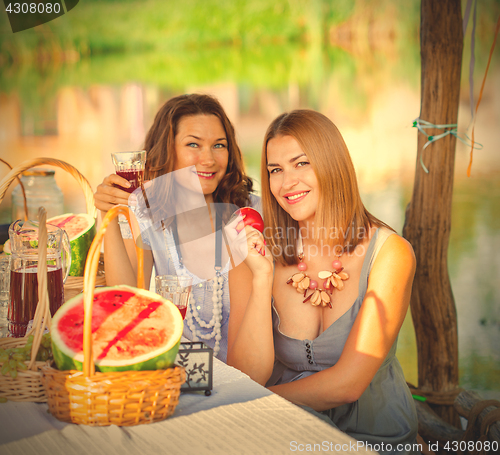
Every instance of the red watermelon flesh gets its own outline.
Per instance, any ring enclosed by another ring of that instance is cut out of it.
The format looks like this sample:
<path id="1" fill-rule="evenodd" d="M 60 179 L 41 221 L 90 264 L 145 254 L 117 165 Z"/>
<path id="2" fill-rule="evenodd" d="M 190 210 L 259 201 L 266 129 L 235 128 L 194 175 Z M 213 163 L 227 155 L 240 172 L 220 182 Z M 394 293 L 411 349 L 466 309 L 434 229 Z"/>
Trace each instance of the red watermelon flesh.
<path id="1" fill-rule="evenodd" d="M 96 366 L 100 371 L 130 369 L 155 369 L 158 360 L 153 359 L 172 344 L 172 338 L 180 338 L 182 331 L 182 319 L 175 306 L 157 295 L 148 291 L 131 292 L 125 289 L 136 289 L 123 286 L 112 288 L 104 288 L 96 290 L 92 311 L 92 346 Z M 78 296 L 67 303 L 79 298 L 79 300 L 65 308 L 66 304 L 61 307 L 63 314 L 56 314 L 54 318 L 55 328 L 53 332 L 54 356 L 60 369 L 78 368 L 78 363 L 73 364 L 68 357 L 76 361 L 83 361 L 83 296 Z M 160 359 L 160 368 L 165 358 Z M 153 362 L 147 357 L 151 355 Z"/>

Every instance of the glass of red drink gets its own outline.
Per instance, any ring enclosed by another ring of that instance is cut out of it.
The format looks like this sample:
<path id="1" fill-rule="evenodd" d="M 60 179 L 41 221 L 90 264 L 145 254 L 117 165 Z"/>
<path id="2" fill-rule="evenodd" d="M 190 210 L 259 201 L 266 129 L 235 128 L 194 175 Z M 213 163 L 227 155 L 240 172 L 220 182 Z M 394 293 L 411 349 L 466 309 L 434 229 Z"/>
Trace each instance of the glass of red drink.
<path id="1" fill-rule="evenodd" d="M 142 185 L 144 181 L 144 173 L 146 157 L 146 151 L 136 151 L 132 152 L 121 152 L 111 153 L 111 155 L 115 169 L 116 174 L 127 180 L 132 185 L 128 188 L 117 186 L 121 189 L 129 193 L 131 193 Z"/>
<path id="2" fill-rule="evenodd" d="M 178 308 L 181 313 L 183 320 L 185 317 L 192 287 L 192 278 L 187 276 L 165 275 L 160 275 L 155 277 L 155 283 L 156 293 L 169 300 Z"/>
<path id="3" fill-rule="evenodd" d="M 10 334 L 15 337 L 21 337 L 25 335 L 28 324 L 34 318 L 36 307 L 38 303 L 38 278 L 37 274 L 39 265 L 38 250 L 38 223 L 30 221 L 22 222 L 17 220 L 9 227 L 9 236 L 11 247 L 10 274 L 10 285 L 9 302 L 7 315 Z M 64 302 L 64 283 L 68 275 L 71 264 L 71 250 L 68 235 L 63 229 L 47 224 L 47 255 L 46 259 L 47 273 L 47 282 L 50 312 L 52 316 Z"/>

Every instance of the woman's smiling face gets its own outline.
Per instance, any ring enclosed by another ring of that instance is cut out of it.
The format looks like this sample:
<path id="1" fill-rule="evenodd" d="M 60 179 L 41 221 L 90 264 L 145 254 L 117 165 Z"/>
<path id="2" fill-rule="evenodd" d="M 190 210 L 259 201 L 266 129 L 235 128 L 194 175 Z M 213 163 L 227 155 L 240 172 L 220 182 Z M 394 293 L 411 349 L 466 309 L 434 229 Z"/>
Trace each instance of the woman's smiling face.
<path id="1" fill-rule="evenodd" d="M 291 136 L 276 136 L 267 143 L 267 164 L 271 192 L 283 209 L 295 220 L 301 225 L 313 221 L 319 201 L 320 193 L 317 177 L 308 158 L 296 140 Z"/>
<path id="2" fill-rule="evenodd" d="M 228 163 L 228 143 L 225 131 L 221 122 L 216 115 L 196 115 L 181 118 L 177 126 L 177 132 L 175 138 L 175 149 L 176 153 L 175 170 L 182 169 L 191 166 L 195 166 L 195 172 L 198 177 L 207 202 L 213 202 L 212 195 L 225 175 Z"/>

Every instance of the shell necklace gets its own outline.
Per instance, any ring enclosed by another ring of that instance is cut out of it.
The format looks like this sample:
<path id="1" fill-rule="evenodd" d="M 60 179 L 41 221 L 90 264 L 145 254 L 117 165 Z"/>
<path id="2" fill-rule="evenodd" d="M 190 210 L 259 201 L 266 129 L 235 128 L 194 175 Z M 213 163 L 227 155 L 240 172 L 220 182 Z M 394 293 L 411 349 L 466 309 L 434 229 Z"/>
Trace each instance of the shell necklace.
<path id="1" fill-rule="evenodd" d="M 185 319 L 187 324 L 193 335 L 193 341 L 199 341 L 199 339 L 208 340 L 214 339 L 215 342 L 213 350 L 216 357 L 220 349 L 220 342 L 222 338 L 221 332 L 222 310 L 223 305 L 222 300 L 224 278 L 221 273 L 222 265 L 221 267 L 222 220 L 215 214 L 216 241 L 215 242 L 215 264 L 214 268 L 216 273 L 212 281 L 213 286 L 212 303 L 212 319 L 208 322 L 204 321 L 200 316 L 196 307 L 196 301 L 191 293 L 189 297 Z M 172 230 L 180 267 L 179 274 L 189 276 L 188 272 L 185 268 L 180 250 L 180 246 L 176 222 Z M 203 334 L 196 327 L 201 327 L 207 329 L 211 329 L 210 333 Z M 209 282 L 205 282 L 206 287 Z"/>
<path id="2" fill-rule="evenodd" d="M 334 290 L 342 291 L 344 287 L 343 281 L 347 280 L 349 276 L 344 270 L 342 263 L 338 258 L 332 262 L 333 271 L 321 271 L 317 274 L 319 279 L 324 280 L 323 284 L 323 288 L 319 288 L 318 281 L 311 279 L 306 272 L 308 266 L 304 261 L 302 238 L 299 235 L 298 252 L 299 263 L 298 268 L 299 272 L 295 273 L 288 279 L 286 283 L 291 285 L 296 288 L 297 292 L 303 294 L 304 298 L 303 303 L 309 302 L 314 306 L 319 306 L 332 308 L 331 300 L 331 296 Z M 308 290 L 313 291 L 307 296 Z M 336 257 L 340 258 L 343 253 Z"/>

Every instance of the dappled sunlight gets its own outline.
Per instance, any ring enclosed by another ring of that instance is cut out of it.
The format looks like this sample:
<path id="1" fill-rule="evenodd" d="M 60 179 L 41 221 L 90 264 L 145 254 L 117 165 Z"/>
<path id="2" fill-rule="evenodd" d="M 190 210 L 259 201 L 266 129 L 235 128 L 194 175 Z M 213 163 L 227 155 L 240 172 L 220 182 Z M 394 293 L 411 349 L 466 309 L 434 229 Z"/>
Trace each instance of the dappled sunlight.
<path id="1" fill-rule="evenodd" d="M 365 354 L 383 361 L 386 356 L 383 352 L 385 350 L 389 351 L 397 337 L 397 332 L 392 332 L 390 326 L 394 328 L 395 320 L 399 315 L 390 313 L 386 310 L 392 306 L 387 302 L 383 302 L 381 298 L 373 291 L 368 291 L 365 296 L 360 312 L 362 316 L 361 324 L 353 326 L 353 331 L 357 329 L 356 336 L 356 343 L 354 347 L 357 352 L 361 354 Z"/>
<path id="2" fill-rule="evenodd" d="M 370 212 L 401 232 L 417 163 L 417 131 L 411 124 L 420 113 L 419 14 L 419 0 L 404 6 L 393 0 L 345 2 L 335 8 L 328 4 L 321 18 L 297 2 L 246 2 L 245 14 L 229 20 L 242 2 L 224 2 L 229 8 L 207 20 L 204 15 L 217 1 L 209 0 L 193 13 L 191 2 L 168 13 L 162 22 L 152 12 L 161 1 L 154 0 L 133 16 L 125 3 L 113 2 L 115 28 L 99 27 L 106 15 L 96 16 L 92 11 L 109 12 L 107 2 L 80 2 L 78 12 L 32 30 L 3 37 L 0 47 L 0 146 L 2 157 L 13 166 L 32 158 L 44 156 L 67 161 L 85 175 L 94 190 L 114 168 L 109 154 L 114 152 L 139 149 L 158 109 L 168 97 L 184 93 L 202 92 L 213 94 L 221 101 L 235 127 L 250 177 L 255 178 L 255 189 L 260 190 L 260 154 L 266 126 L 281 112 L 299 108 L 317 109 L 337 124 L 351 153 L 364 203 Z M 500 107 L 498 44 L 476 120 L 475 138 L 484 148 L 475 151 L 471 178 L 465 178 L 470 148 L 457 141 L 455 172 L 455 186 L 449 254 L 449 271 L 457 307 L 461 387 L 492 389 L 500 384 L 500 362 L 498 351 L 500 316 L 498 309 L 500 262 L 497 256 L 500 229 L 498 213 L 500 156 L 497 152 L 500 141 Z M 416 384 L 416 346 L 411 317 L 408 312 L 399 337 L 398 355 L 408 380 Z M 476 43 L 475 93 L 477 97 L 491 40 L 490 24 L 496 14 L 483 16 Z M 65 197 L 65 212 L 81 213 L 87 210 L 79 187 L 70 175 L 56 169 L 56 180 Z M 471 121 L 468 79 L 469 48 L 465 46 L 458 126 L 464 132 Z M 0 207 L 0 224 L 11 223 L 11 185 Z M 372 320 L 386 337 L 384 323 L 388 317 L 378 303 Z M 151 21 L 150 27 L 130 27 L 130 21 Z M 369 340 L 360 340 L 359 352 L 368 352 Z M 7 30 L 6 15 L 0 18 L 0 32 Z M 320 22 L 325 28 L 323 37 L 315 28 Z M 183 8 L 189 8 L 189 20 L 183 20 Z M 497 3 L 487 0 L 484 8 L 491 8 Z M 0 178 L 7 174 L 7 168 L 0 168 Z M 480 375 L 488 370 L 487 381 Z"/>

